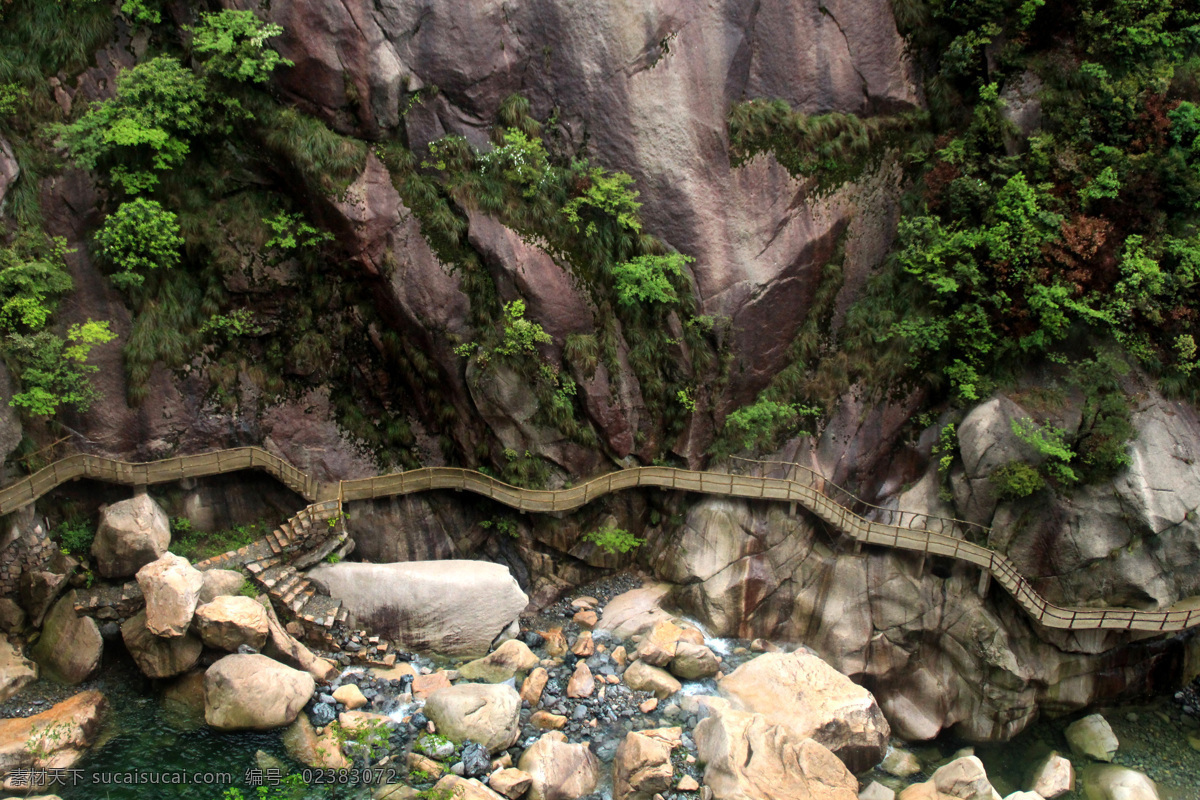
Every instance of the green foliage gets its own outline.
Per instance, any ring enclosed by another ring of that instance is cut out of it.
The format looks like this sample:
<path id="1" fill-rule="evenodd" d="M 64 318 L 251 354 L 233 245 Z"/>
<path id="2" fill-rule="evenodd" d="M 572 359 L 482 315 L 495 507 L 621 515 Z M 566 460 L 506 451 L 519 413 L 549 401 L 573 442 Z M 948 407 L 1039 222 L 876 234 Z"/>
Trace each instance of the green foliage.
<path id="1" fill-rule="evenodd" d="M 812 116 L 792 111 L 785 101 L 756 99 L 733 105 L 729 116 L 730 158 L 733 166 L 741 166 L 761 154 L 770 153 L 793 177 L 814 177 L 818 192 L 826 192 L 856 178 L 882 155 L 888 145 L 898 143 L 902 136 L 920 127 L 923 118 L 914 114 L 864 119 L 854 115 L 837 112 Z"/>
<path id="2" fill-rule="evenodd" d="M 193 530 L 193 524 L 189 517 L 179 516 L 170 519 L 170 530 L 172 537 L 178 537 L 190 535 Z"/>
<path id="3" fill-rule="evenodd" d="M 1010 501 L 1027 497 L 1045 487 L 1045 481 L 1035 468 L 1021 461 L 1013 461 L 1003 465 L 995 470 L 988 478 L 996 488 L 998 496 L 1003 500 Z"/>
<path id="4" fill-rule="evenodd" d="M 239 337 L 260 335 L 264 330 L 254 322 L 254 313 L 248 309 L 238 309 L 226 314 L 217 314 L 210 317 L 204 324 L 201 329 L 202 334 L 216 339 L 228 341 Z"/>
<path id="5" fill-rule="evenodd" d="M 265 247 L 275 247 L 285 251 L 314 247 L 334 239 L 333 234 L 310 225 L 301 213 L 290 214 L 281 211 L 273 217 L 262 220 L 275 234 L 265 243 Z"/>
<path id="6" fill-rule="evenodd" d="M 238 590 L 238 595 L 241 596 L 253 598 L 258 598 L 261 593 L 259 589 L 255 583 L 247 579 Z"/>
<path id="7" fill-rule="evenodd" d="M 132 22 L 149 25 L 161 23 L 161 10 L 159 6 L 159 0 L 123 0 L 121 4 L 121 10 Z"/>
<path id="8" fill-rule="evenodd" d="M 531 137 L 518 128 L 508 128 L 501 135 L 502 144 L 487 153 L 480 154 L 477 158 L 478 168 L 483 175 L 496 178 L 517 187 L 521 187 L 523 196 L 533 198 L 544 192 L 549 178 L 549 163 L 542 141 L 536 135 Z"/>
<path id="9" fill-rule="evenodd" d="M 193 49 L 205 63 L 207 71 L 239 83 L 264 83 L 278 66 L 292 66 L 292 62 L 281 57 L 277 52 L 266 45 L 266 41 L 283 33 L 283 28 L 277 24 L 261 22 L 253 12 L 225 9 L 216 13 L 203 13 L 197 26 L 191 28 Z"/>
<path id="10" fill-rule="evenodd" d="M 111 341 L 117 336 L 109 330 L 108 322 L 89 321 L 69 326 L 65 339 L 45 330 L 27 334 L 9 334 L 7 348 L 15 354 L 20 364 L 21 391 L 14 394 L 10 404 L 23 409 L 35 416 L 51 416 L 64 406 L 83 412 L 87 410 L 98 396 L 88 377 L 98 371 L 98 367 L 87 363 L 92 347 Z"/>
<path id="11" fill-rule="evenodd" d="M 1043 471 L 1060 486 L 1068 486 L 1078 482 L 1079 478 L 1075 471 L 1067 464 L 1075 458 L 1075 453 L 1066 442 L 1066 432 L 1049 424 L 1041 425 L 1028 418 L 1011 420 L 1011 430 L 1020 440 L 1033 447 L 1045 460 L 1042 466 Z"/>
<path id="12" fill-rule="evenodd" d="M 516 300 L 504 305 L 503 332 L 501 342 L 494 348 L 494 353 L 504 356 L 515 356 L 525 354 L 536 354 L 537 345 L 552 342 L 551 338 L 538 323 L 525 319 L 525 304 L 523 300 Z"/>
<path id="13" fill-rule="evenodd" d="M 144 283 L 146 273 L 157 268 L 170 268 L 178 265 L 184 240 L 179 234 L 178 218 L 174 213 L 167 211 L 156 201 L 143 198 L 136 198 L 122 204 L 115 213 L 108 218 L 96 236 L 98 251 L 104 260 L 118 270 L 112 276 L 114 285 L 124 289 L 139 287 Z"/>
<path id="14" fill-rule="evenodd" d="M 581 538 L 585 541 L 591 543 L 610 554 L 628 554 L 643 544 L 645 540 L 637 537 L 625 530 L 611 526 L 606 526 L 587 533 Z"/>
<path id="15" fill-rule="evenodd" d="M 514 538 L 519 538 L 519 529 L 517 523 L 513 518 L 506 516 L 501 516 L 481 521 L 480 526 L 486 530 L 494 530 L 498 533 Z"/>
<path id="16" fill-rule="evenodd" d="M 96 533 L 95 527 L 87 518 L 75 516 L 65 520 L 53 529 L 51 533 L 52 538 L 58 541 L 65 552 L 75 555 L 83 556 L 89 553 Z"/>
<path id="17" fill-rule="evenodd" d="M 619 303 L 630 306 L 643 303 L 675 304 L 679 299 L 672 279 L 683 278 L 683 268 L 685 264 L 694 262 L 694 258 L 677 253 L 670 253 L 665 255 L 647 254 L 614 266 L 613 275 L 616 280 L 616 290 Z"/>
<path id="18" fill-rule="evenodd" d="M 95 104 L 75 122 L 58 128 L 62 141 L 78 165 L 85 169 L 108 168 L 111 180 L 128 194 L 136 194 L 153 189 L 159 183 L 157 173 L 180 165 L 189 152 L 191 138 L 212 129 L 207 87 L 203 81 L 173 57 L 161 56 L 124 71 L 118 76 L 116 97 Z"/>
<path id="19" fill-rule="evenodd" d="M 392 730 L 387 720 L 380 719 L 357 721 L 353 728 L 349 728 L 336 721 L 329 725 L 334 737 L 342 749 L 356 762 L 370 765 L 390 751 L 389 738 Z"/>
<path id="20" fill-rule="evenodd" d="M 778 444 L 785 436 L 806 435 L 798 429 L 804 418 L 819 417 L 820 409 L 804 405 L 782 403 L 760 396 L 754 403 L 731 412 L 725 419 L 726 432 L 745 450 L 767 450 Z"/>
<path id="21" fill-rule="evenodd" d="M 203 560 L 247 545 L 265 536 L 270 528 L 267 522 L 261 520 L 254 523 L 240 525 L 210 533 L 196 529 L 192 529 L 177 536 L 173 536 L 169 547 L 170 551 L 193 562 Z"/>
<path id="22" fill-rule="evenodd" d="M 621 172 L 610 173 L 598 167 L 589 168 L 586 162 L 580 162 L 574 169 L 575 176 L 586 185 L 583 193 L 573 198 L 563 206 L 562 213 L 578 232 L 582 231 L 586 237 L 598 235 L 598 217 L 606 217 L 615 220 L 617 225 L 633 233 L 641 232 L 641 225 L 637 214 L 642 204 L 636 201 L 639 193 L 632 189 L 634 181 L 628 174 Z"/>
<path id="23" fill-rule="evenodd" d="M 1131 403 L 1120 384 L 1121 380 L 1129 371 L 1128 365 L 1120 358 L 1110 353 L 1103 353 L 1097 357 L 1079 362 L 1072 371 L 1072 380 L 1085 393 L 1079 428 L 1074 441 L 1074 448 L 1078 454 L 1078 468 L 1082 483 L 1092 483 L 1110 478 L 1132 463 L 1127 444 L 1137 435 L 1131 421 Z"/>

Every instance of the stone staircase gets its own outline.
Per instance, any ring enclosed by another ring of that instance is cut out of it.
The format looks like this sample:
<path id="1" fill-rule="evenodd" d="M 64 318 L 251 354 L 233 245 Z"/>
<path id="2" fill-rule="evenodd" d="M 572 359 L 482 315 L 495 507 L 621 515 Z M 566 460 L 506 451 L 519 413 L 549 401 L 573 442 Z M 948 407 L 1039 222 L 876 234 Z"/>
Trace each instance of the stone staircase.
<path id="1" fill-rule="evenodd" d="M 193 564 L 198 570 L 225 569 L 243 572 L 280 607 L 287 608 L 304 627 L 307 638 L 341 651 L 348 642 L 353 646 L 370 638 L 366 631 L 348 631 L 349 613 L 340 602 L 321 592 L 320 587 L 302 574 L 304 570 L 332 556 L 345 557 L 354 547 L 342 521 L 339 503 L 335 500 L 308 506 L 258 541 Z M 144 604 L 141 589 L 135 580 L 119 585 L 105 585 L 77 591 L 76 613 L 107 620 L 124 619 L 137 613 Z M 372 645 L 372 658 L 384 657 L 391 646 L 384 642 L 384 651 L 378 651 L 378 644 Z"/>

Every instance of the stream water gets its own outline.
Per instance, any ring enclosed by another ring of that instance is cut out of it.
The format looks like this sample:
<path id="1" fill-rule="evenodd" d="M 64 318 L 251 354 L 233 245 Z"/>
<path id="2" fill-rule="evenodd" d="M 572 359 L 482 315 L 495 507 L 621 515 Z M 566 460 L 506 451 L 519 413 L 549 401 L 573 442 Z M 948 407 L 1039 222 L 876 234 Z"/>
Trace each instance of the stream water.
<path id="1" fill-rule="evenodd" d="M 300 772 L 305 767 L 287 758 L 279 732 L 220 733 L 205 726 L 200 715 L 174 704 L 166 704 L 129 662 L 109 663 L 93 687 L 105 692 L 110 704 L 109 719 L 97 744 L 77 766 L 73 784 L 45 788 L 67 800 L 222 800 L 227 789 L 236 788 L 253 798 L 253 770 L 262 769 L 264 753 L 285 772 Z M 1165 697 L 1115 707 L 1097 708 L 1110 722 L 1122 745 L 1114 762 L 1144 772 L 1158 783 L 1163 800 L 1197 800 L 1200 796 L 1200 753 L 1189 744 L 1188 734 L 1200 735 L 1187 727 L 1175 702 Z M 1001 796 L 1024 787 L 1027 769 L 1051 749 L 1070 757 L 1062 731 L 1077 715 L 1057 720 L 1042 720 L 1009 744 L 974 746 Z M 948 737 L 910 749 L 931 769 L 968 744 Z M 370 796 L 370 789 L 326 786 L 287 795 L 288 800 L 343 799 L 361 800 Z M 59 696 L 62 690 L 39 682 L 26 688 L 17 699 L 29 700 L 44 694 Z M 168 776 L 183 783 L 128 783 L 130 776 Z M 899 789 L 905 784 L 874 772 L 868 776 Z M 1083 798 L 1082 790 L 1063 796 L 1068 800 Z M 1086 759 L 1074 759 L 1078 771 L 1086 767 Z M 928 773 L 914 777 L 913 781 L 927 779 Z"/>

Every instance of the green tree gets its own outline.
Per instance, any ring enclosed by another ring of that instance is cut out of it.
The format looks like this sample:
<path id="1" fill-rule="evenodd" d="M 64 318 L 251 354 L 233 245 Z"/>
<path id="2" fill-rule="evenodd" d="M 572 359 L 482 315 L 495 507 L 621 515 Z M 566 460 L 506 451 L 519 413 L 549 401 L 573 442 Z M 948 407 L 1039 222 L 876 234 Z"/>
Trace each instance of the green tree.
<path id="1" fill-rule="evenodd" d="M 123 72 L 117 79 L 116 97 L 95 104 L 75 122 L 58 128 L 63 143 L 69 150 L 76 164 L 85 169 L 109 168 L 112 182 L 131 195 L 151 190 L 159 183 L 156 173 L 180 165 L 190 151 L 190 138 L 210 129 L 207 88 L 203 81 L 171 56 L 160 56 Z"/>
<path id="2" fill-rule="evenodd" d="M 502 341 L 495 347 L 495 352 L 501 355 L 510 356 L 525 354 L 536 354 L 538 344 L 549 343 L 552 339 L 539 324 L 525 318 L 525 304 L 523 300 L 516 300 L 505 304 Z"/>
<path id="3" fill-rule="evenodd" d="M 622 305 L 633 306 L 645 303 L 673 304 L 679 300 L 671 279 L 683 277 L 683 265 L 693 262 L 694 258 L 678 253 L 670 253 L 665 255 L 641 255 L 629 261 L 615 265 L 611 270 L 615 279 L 618 300 Z"/>
<path id="4" fill-rule="evenodd" d="M 266 44 L 267 40 L 283 33 L 281 25 L 260 21 L 252 11 L 226 9 L 216 13 L 203 13 L 197 26 L 188 29 L 193 35 L 192 48 L 205 63 L 207 70 L 223 78 L 240 83 L 265 83 L 275 69 L 281 66 L 292 66 L 293 62 L 282 57 Z"/>
<path id="5" fill-rule="evenodd" d="M 179 233 L 179 224 L 175 214 L 164 209 L 158 202 L 140 197 L 122 204 L 106 221 L 96 236 L 98 251 L 105 261 L 118 269 L 112 276 L 113 283 L 124 290 L 143 285 L 145 273 L 155 269 L 175 267 L 180 259 L 180 249 L 184 242 Z"/>
<path id="6" fill-rule="evenodd" d="M 89 320 L 85 323 L 70 326 L 65 338 L 45 330 L 29 334 L 11 334 L 8 338 L 8 348 L 17 355 L 21 362 L 20 377 L 21 391 L 14 394 L 11 405 L 22 408 L 35 416 L 52 416 L 63 405 L 82 412 L 87 410 L 98 395 L 89 379 L 99 368 L 86 362 L 94 345 L 110 342 L 116 335 L 109 330 L 108 323 Z"/>
<path id="7" fill-rule="evenodd" d="M 588 532 L 582 537 L 584 541 L 592 543 L 609 554 L 623 554 L 628 553 L 645 543 L 645 539 L 639 538 L 627 531 L 610 525 Z"/>

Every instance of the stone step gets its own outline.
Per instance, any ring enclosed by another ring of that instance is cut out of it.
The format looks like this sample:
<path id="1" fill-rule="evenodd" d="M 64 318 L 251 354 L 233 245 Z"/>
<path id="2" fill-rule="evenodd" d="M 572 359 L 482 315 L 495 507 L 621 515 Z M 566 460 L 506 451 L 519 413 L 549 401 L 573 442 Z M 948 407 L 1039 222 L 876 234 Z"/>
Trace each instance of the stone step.
<path id="1" fill-rule="evenodd" d="M 270 592 L 274 597 L 282 597 L 291 588 L 299 582 L 302 578 L 291 565 L 286 565 L 279 574 L 274 583 L 269 586 Z"/>
<path id="2" fill-rule="evenodd" d="M 294 613 L 299 613 L 311 597 L 315 596 L 317 590 L 310 584 L 305 581 L 305 585 L 289 599 L 284 601 Z"/>
<path id="3" fill-rule="evenodd" d="M 343 533 L 338 536 L 331 537 L 317 544 L 294 559 L 292 563 L 299 570 L 307 569 L 321 561 L 345 545 L 347 534 Z"/>
<path id="4" fill-rule="evenodd" d="M 294 570 L 289 564 L 279 563 L 264 570 L 257 576 L 260 583 L 270 591 L 289 575 L 294 574 Z"/>
<path id="5" fill-rule="evenodd" d="M 247 570 L 257 577 L 269 570 L 277 567 L 284 562 L 282 557 L 277 555 L 272 555 L 267 557 L 246 563 L 245 566 Z"/>
<path id="6" fill-rule="evenodd" d="M 311 583 L 299 573 L 295 573 L 287 578 L 286 580 L 277 585 L 273 594 L 277 597 L 286 605 L 290 605 L 290 602 L 298 592 L 302 591 Z"/>
<path id="7" fill-rule="evenodd" d="M 307 597 L 304 605 L 298 613 L 302 619 L 309 624 L 324 629 L 331 628 L 342 607 L 340 602 L 326 595 L 315 594 Z"/>

